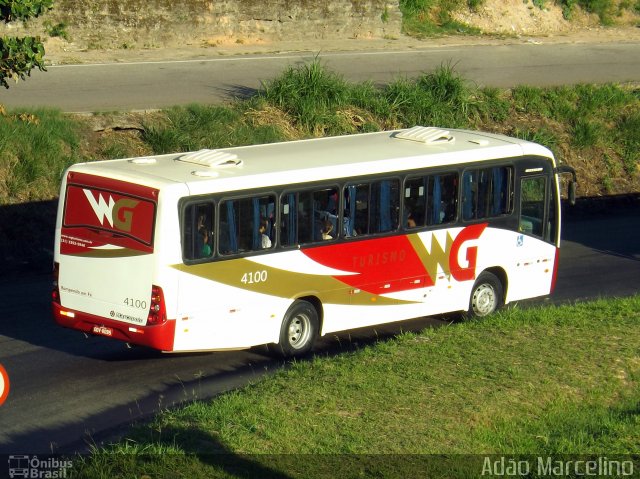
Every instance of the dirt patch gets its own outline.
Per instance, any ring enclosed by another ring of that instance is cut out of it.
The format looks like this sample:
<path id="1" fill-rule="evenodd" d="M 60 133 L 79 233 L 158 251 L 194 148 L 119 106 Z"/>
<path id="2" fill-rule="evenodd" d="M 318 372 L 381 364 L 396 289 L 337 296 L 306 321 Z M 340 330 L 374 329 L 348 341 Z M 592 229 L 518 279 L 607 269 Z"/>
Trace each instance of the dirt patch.
<path id="1" fill-rule="evenodd" d="M 587 28 L 597 27 L 600 22 L 597 16 L 587 14 L 581 10 L 577 9 L 573 12 L 571 21 L 565 20 L 561 7 L 548 1 L 543 9 L 526 0 L 484 0 L 483 5 L 476 10 L 460 12 L 454 15 L 457 20 L 475 27 L 484 32 L 491 33 L 519 35 L 532 35 L 541 36 L 575 33 Z"/>
<path id="2" fill-rule="evenodd" d="M 565 16 L 562 7 L 555 2 L 536 2 L 545 4 L 542 8 L 530 0 L 483 0 L 482 6 L 474 10 L 465 9 L 452 15 L 456 20 L 479 29 L 485 33 L 521 36 L 528 35 L 550 37 L 557 35 L 565 36 L 570 35 L 584 36 L 594 32 L 599 36 L 603 33 L 613 32 L 617 29 L 632 29 L 640 24 L 640 16 L 628 7 L 624 8 L 621 4 L 626 2 L 614 2 L 608 19 L 613 23 L 612 28 L 607 30 L 602 28 L 602 20 L 594 13 L 588 13 L 576 6 L 570 10 L 570 21 Z"/>

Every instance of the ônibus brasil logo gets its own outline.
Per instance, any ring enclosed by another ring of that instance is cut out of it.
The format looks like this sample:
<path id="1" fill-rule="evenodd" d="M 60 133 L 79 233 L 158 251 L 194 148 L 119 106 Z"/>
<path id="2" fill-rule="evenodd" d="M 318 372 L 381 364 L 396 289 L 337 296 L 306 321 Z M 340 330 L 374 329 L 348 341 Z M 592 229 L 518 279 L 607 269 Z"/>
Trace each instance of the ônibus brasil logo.
<path id="1" fill-rule="evenodd" d="M 8 374 L 5 368 L 0 363 L 0 407 L 5 402 L 8 396 L 10 387 L 9 378 Z"/>

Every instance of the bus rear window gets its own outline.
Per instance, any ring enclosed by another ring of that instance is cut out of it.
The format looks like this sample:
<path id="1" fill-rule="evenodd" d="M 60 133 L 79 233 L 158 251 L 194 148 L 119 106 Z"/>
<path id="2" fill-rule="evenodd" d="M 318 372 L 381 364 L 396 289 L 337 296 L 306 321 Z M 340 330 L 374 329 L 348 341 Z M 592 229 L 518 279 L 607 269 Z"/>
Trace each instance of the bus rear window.
<path id="1" fill-rule="evenodd" d="M 93 187 L 70 184 L 67 188 L 63 224 L 64 228 L 84 228 L 94 231 L 103 231 L 111 233 L 116 237 L 125 237 L 133 239 L 148 246 L 152 246 L 155 214 L 155 202 L 139 197 Z"/>

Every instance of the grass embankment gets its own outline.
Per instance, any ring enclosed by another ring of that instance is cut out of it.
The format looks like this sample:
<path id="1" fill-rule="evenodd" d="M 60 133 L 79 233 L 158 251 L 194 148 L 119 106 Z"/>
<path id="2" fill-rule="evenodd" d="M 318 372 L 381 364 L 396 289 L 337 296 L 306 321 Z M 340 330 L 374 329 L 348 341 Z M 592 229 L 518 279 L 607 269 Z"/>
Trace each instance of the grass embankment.
<path id="1" fill-rule="evenodd" d="M 419 38 L 426 38 L 444 34 L 481 34 L 480 30 L 456 20 L 454 13 L 465 9 L 476 10 L 484 4 L 484 0 L 400 0 L 400 6 L 403 16 L 403 33 Z M 532 0 L 533 7 L 544 9 L 551 4 L 555 4 L 561 8 L 563 17 L 567 20 L 572 20 L 577 9 L 597 16 L 602 25 L 612 25 L 618 17 L 622 16 L 627 11 L 636 14 L 640 13 L 640 1 L 634 0 Z M 525 4 L 529 0 L 524 0 Z"/>
<path id="2" fill-rule="evenodd" d="M 347 134 L 421 125 L 468 128 L 503 133 L 536 141 L 550 147 L 559 159 L 578 170 L 580 196 L 640 192 L 640 89 L 636 86 L 606 85 L 584 85 L 550 88 L 519 87 L 509 90 L 476 87 L 446 65 L 413 79 L 401 78 L 380 88 L 369 82 L 351 83 L 316 62 L 289 69 L 267 83 L 253 97 L 223 106 L 190 105 L 147 115 L 133 114 L 121 126 L 117 122 L 110 128 L 93 131 L 90 123 L 99 120 L 108 125 L 114 115 L 99 115 L 93 118 L 67 116 L 55 111 L 0 112 L 0 205 L 55 198 L 61 173 L 67 165 L 79 161 L 251 144 L 329 135 Z"/>
<path id="3" fill-rule="evenodd" d="M 85 462 L 76 462 L 75 476 L 86 477 L 192 477 L 415 477 L 427 467 L 441 467 L 455 477 L 449 467 L 470 468 L 471 477 L 480 477 L 482 457 L 463 457 L 456 454 L 552 455 L 580 454 L 592 457 L 637 454 L 640 446 L 640 296 L 625 299 L 605 300 L 571 306 L 505 310 L 486 319 L 405 334 L 333 357 L 319 355 L 308 361 L 298 361 L 270 378 L 206 402 L 196 402 L 178 410 L 165 411 L 150 423 L 134 428 L 121 442 L 96 451 Z M 437 464 L 420 454 L 448 454 Z"/>

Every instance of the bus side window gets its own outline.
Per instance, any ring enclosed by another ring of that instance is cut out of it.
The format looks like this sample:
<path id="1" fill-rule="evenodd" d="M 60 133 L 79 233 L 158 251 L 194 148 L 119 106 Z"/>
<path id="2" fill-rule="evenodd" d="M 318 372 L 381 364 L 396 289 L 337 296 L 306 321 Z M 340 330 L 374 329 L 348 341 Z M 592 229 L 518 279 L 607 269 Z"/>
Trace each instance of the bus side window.
<path id="1" fill-rule="evenodd" d="M 405 183 L 404 196 L 404 227 L 409 229 L 424 226 L 425 224 L 427 189 L 426 177 L 408 179 Z"/>
<path id="2" fill-rule="evenodd" d="M 289 192 L 284 194 L 281 201 L 281 234 L 280 241 L 283 246 L 293 246 L 310 242 L 313 240 L 313 202 L 312 193 L 307 190 L 302 192 Z"/>
<path id="3" fill-rule="evenodd" d="M 433 175 L 428 178 L 428 196 L 427 225 L 433 225 L 446 224 L 455 221 L 457 215 L 458 179 L 457 173 L 448 173 L 450 174 Z"/>
<path id="4" fill-rule="evenodd" d="M 284 247 L 335 239 L 337 234 L 337 210 L 339 201 L 337 188 L 323 188 L 319 189 L 285 193 L 282 197 L 281 204 L 281 241 Z"/>
<path id="5" fill-rule="evenodd" d="M 316 226 L 314 218 L 315 214 L 315 205 L 312 191 L 305 191 L 298 194 L 298 202 L 296 211 L 298 224 L 298 231 L 297 244 L 304 244 L 313 242 L 316 235 L 314 233 L 314 227 Z"/>
<path id="6" fill-rule="evenodd" d="M 219 234 L 220 254 L 227 255 L 273 248 L 275 241 L 275 230 L 274 226 L 275 216 L 275 196 L 271 195 L 222 201 L 220 212 L 220 230 Z"/>
<path id="7" fill-rule="evenodd" d="M 297 200 L 297 193 L 291 192 L 283 194 L 280 204 L 280 243 L 285 247 L 297 245 L 297 231 L 298 231 L 296 210 Z"/>
<path id="8" fill-rule="evenodd" d="M 369 233 L 369 184 L 348 185 L 344 191 L 345 202 L 344 221 L 343 227 L 345 236 L 350 237 L 357 236 Z"/>
<path id="9" fill-rule="evenodd" d="M 457 212 L 458 178 L 457 173 L 447 173 L 445 174 L 410 179 L 405 184 L 404 213 L 405 217 L 404 224 L 407 229 L 429 225 L 436 225 L 449 223 L 456 220 Z"/>
<path id="10" fill-rule="evenodd" d="M 214 249 L 213 244 L 214 206 L 212 202 L 202 202 L 188 205 L 185 210 L 183 226 L 183 255 L 185 259 L 194 260 L 208 258 L 212 257 Z"/>
<path id="11" fill-rule="evenodd" d="M 371 184 L 370 233 L 381 233 L 393 231 L 397 229 L 399 225 L 399 181 L 394 179 L 392 180 L 382 180 Z"/>
<path id="12" fill-rule="evenodd" d="M 392 179 L 346 186 L 344 191 L 345 203 L 343 229 L 345 236 L 357 236 L 387 232 L 397 230 L 399 221 L 400 189 L 398 180 Z"/>
<path id="13" fill-rule="evenodd" d="M 464 220 L 480 219 L 498 216 L 511 213 L 512 208 L 511 202 L 512 180 L 512 168 L 504 166 L 489 168 L 464 171 L 463 179 L 463 204 L 462 208 Z"/>

